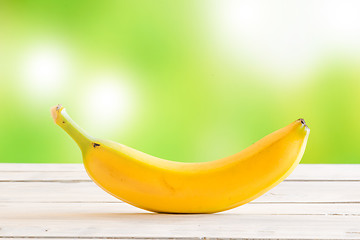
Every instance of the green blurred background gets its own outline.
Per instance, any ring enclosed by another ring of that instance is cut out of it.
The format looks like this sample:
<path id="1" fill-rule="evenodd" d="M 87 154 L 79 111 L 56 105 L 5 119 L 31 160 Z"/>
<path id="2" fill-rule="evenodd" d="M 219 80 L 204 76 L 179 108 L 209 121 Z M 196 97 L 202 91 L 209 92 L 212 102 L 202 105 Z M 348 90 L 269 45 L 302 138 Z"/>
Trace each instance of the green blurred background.
<path id="1" fill-rule="evenodd" d="M 70 163 L 81 162 L 81 154 L 76 145 L 66 133 L 53 123 L 49 111 L 50 107 L 60 103 L 66 107 L 69 114 L 91 135 L 116 141 L 156 156 L 175 161 L 211 161 L 237 152 L 264 136 L 303 116 L 312 130 L 302 163 L 360 163 L 360 2 L 355 0 L 309 1 L 239 1 L 231 0 L 189 1 L 87 1 L 53 0 L 10 1 L 2 0 L 0 7 L 0 162 L 57 162 Z"/>

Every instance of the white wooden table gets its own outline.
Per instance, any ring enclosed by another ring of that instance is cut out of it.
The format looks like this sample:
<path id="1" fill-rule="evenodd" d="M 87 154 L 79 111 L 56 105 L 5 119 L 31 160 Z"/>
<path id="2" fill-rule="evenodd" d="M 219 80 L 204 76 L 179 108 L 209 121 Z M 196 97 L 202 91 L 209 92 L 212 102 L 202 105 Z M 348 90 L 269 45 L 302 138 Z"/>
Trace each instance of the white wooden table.
<path id="1" fill-rule="evenodd" d="M 81 164 L 0 164 L 0 239 L 83 239 L 214 239 L 218 238 L 249 239 L 360 239 L 360 165 L 300 165 L 288 179 L 263 196 L 250 203 L 232 210 L 215 214 L 158 214 L 145 211 L 122 202 L 106 193 L 94 184 L 86 174 Z"/>

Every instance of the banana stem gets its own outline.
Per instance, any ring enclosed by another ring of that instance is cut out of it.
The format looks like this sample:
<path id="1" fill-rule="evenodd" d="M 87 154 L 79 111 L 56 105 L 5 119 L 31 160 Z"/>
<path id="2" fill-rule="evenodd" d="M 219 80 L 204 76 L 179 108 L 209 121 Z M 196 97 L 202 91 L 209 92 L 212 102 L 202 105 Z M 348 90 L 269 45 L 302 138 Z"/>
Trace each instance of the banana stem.
<path id="1" fill-rule="evenodd" d="M 51 108 L 51 110 L 52 116 L 56 124 L 58 125 L 68 133 L 77 144 L 80 148 L 83 151 L 90 147 L 92 142 L 95 139 L 89 135 L 77 124 L 71 118 L 67 113 L 62 105 L 58 105 L 56 106 Z"/>

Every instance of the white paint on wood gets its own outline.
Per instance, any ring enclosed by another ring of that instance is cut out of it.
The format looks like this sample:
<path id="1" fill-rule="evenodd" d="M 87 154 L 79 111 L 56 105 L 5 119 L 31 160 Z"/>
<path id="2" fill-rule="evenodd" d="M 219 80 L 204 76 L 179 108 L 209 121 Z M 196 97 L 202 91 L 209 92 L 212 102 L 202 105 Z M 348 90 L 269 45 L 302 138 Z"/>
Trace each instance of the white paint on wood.
<path id="1" fill-rule="evenodd" d="M 11 219 L 25 220 L 26 219 L 44 219 L 42 220 L 53 219 L 63 220 L 70 219 L 82 219 L 91 216 L 100 219 L 108 215 L 119 213 L 152 213 L 148 211 L 143 210 L 126 203 L 118 202 L 120 203 L 20 203 L 0 203 L 0 219 L 4 220 Z M 359 204 L 320 204 L 316 203 L 300 204 L 279 204 L 264 203 L 260 204 L 248 204 L 226 211 L 215 214 L 230 214 L 253 215 L 318 215 L 347 216 L 360 216 L 360 209 Z"/>
<path id="2" fill-rule="evenodd" d="M 82 165 L 81 163 L 75 164 L 65 164 L 67 163 L 62 164 L 34 163 L 0 163 L 0 172 L 3 171 L 15 171 L 19 172 L 20 170 L 21 172 L 38 171 L 36 172 L 43 171 L 47 172 L 50 171 L 57 171 L 55 172 L 64 171 L 68 172 L 79 171 L 84 171 L 83 163 Z"/>
<path id="3" fill-rule="evenodd" d="M 129 213 L 113 213 L 111 214 L 98 215 L 95 219 L 91 214 L 81 219 L 68 219 L 64 220 L 52 219 L 47 219 L 46 221 L 34 219 L 18 220 L 7 220 L 1 224 L 1 230 L 0 232 L 2 236 L 37 236 L 58 237 L 62 236 L 71 237 L 77 236 L 86 237 L 150 237 L 155 238 L 164 237 L 168 238 L 175 237 L 197 237 L 240 238 L 277 238 L 344 239 L 359 238 L 360 221 L 360 217 L 348 216 L 311 216 L 295 215 L 289 216 L 279 215 L 275 216 L 265 215 L 217 214 L 207 214 L 201 215 L 195 214 L 185 215 L 181 214 L 171 215 L 167 214 Z"/>
<path id="4" fill-rule="evenodd" d="M 120 202 L 116 198 L 108 194 L 92 182 L 15 182 L 11 183 L 5 182 L 0 182 L 0 202 Z M 292 202 L 296 203 L 311 202 L 324 202 L 328 203 L 339 202 L 355 202 L 360 203 L 360 182 L 284 182 L 252 202 Z"/>
<path id="5" fill-rule="evenodd" d="M 0 172 L 8 172 L 7 175 L 2 176 L 3 174 L 0 175 L 0 180 L 14 179 L 23 180 L 22 176 L 24 176 L 26 180 L 30 173 L 35 171 L 33 180 L 54 180 L 61 179 L 61 175 L 66 179 L 70 178 L 77 179 L 85 179 L 85 170 L 82 164 L 28 164 L 6 163 L 0 163 Z M 332 180 L 330 181 L 339 180 L 360 180 L 360 164 L 300 164 L 287 179 L 290 180 Z M 82 171 L 82 174 L 77 173 Z M 25 175 L 21 175 L 25 172 Z M 57 177 L 54 175 L 60 175 Z"/>
<path id="6" fill-rule="evenodd" d="M 280 239 L 360 239 L 360 165 L 300 165 L 287 180 L 266 194 L 250 203 L 231 210 L 215 214 L 157 214 L 142 210 L 120 201 L 106 193 L 90 181 L 81 164 L 0 164 L 0 240 L 7 239 L 41 238 L 46 239 L 89 239 L 100 238 L 135 239 L 205 239 L 217 238 Z"/>
<path id="7" fill-rule="evenodd" d="M 89 180 L 89 179 L 82 164 L 8 164 L 0 163 L 0 181 L 7 181 L 12 180 L 17 181 L 34 180 L 32 181 L 40 180 L 44 181 L 65 180 Z M 286 180 L 295 181 L 335 181 L 339 180 L 344 181 L 360 181 L 360 164 L 300 164 Z"/>
<path id="8" fill-rule="evenodd" d="M 294 171 L 287 179 L 290 180 L 326 180 L 330 181 L 343 180 L 360 180 L 360 164 L 300 164 Z"/>
<path id="9" fill-rule="evenodd" d="M 43 172 L 45 171 L 31 171 L 27 172 L 23 171 L 15 172 L 17 171 L 10 171 L 0 172 L 0 182 L 10 182 L 37 181 L 43 181 L 41 182 L 49 181 L 53 181 L 51 182 L 58 181 L 91 181 L 90 177 L 87 174 L 85 170 L 83 171 L 71 172 L 61 171 L 57 172 L 53 171 Z"/>

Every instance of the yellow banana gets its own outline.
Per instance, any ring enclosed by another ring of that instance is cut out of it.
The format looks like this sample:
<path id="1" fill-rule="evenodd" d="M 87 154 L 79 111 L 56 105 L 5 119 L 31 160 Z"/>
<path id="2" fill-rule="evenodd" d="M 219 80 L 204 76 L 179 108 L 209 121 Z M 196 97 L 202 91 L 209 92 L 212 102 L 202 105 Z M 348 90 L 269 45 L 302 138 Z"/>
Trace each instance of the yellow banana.
<path id="1" fill-rule="evenodd" d="M 152 156 L 115 142 L 94 138 L 85 133 L 69 116 L 61 105 L 51 108 L 52 115 L 56 124 L 62 128 L 76 141 L 83 153 L 83 161 L 87 172 L 94 182 L 104 190 L 114 196 L 137 207 L 154 212 L 177 213 L 212 213 L 227 210 L 247 203 L 263 194 L 284 180 L 294 169 L 302 158 L 310 131 L 302 118 L 283 128 L 268 135 L 249 147 L 238 153 L 228 157 L 214 161 L 197 163 L 185 163 L 166 160 Z"/>

